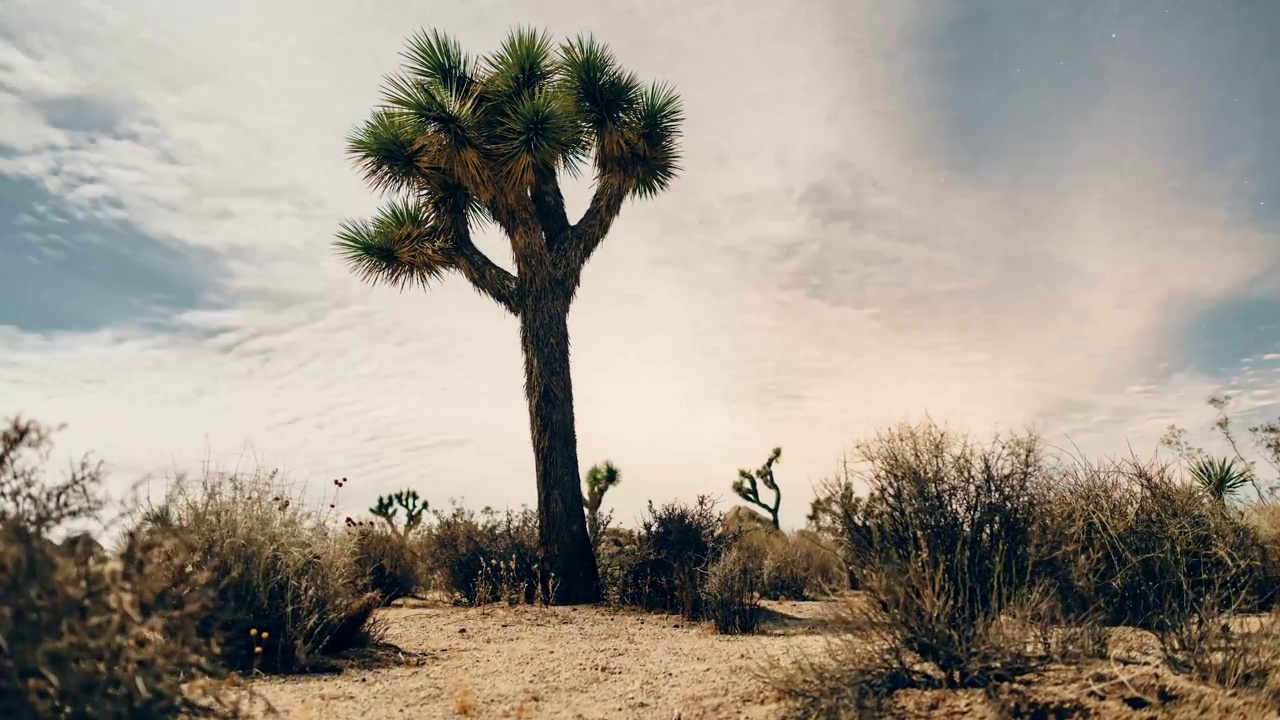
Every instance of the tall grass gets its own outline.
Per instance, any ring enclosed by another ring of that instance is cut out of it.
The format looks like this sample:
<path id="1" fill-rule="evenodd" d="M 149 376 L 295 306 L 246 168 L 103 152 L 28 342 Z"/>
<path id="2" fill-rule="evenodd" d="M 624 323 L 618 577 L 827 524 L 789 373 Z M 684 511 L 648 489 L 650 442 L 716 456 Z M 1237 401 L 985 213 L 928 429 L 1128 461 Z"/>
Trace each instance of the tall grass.
<path id="1" fill-rule="evenodd" d="M 148 509 L 141 521 L 142 530 L 172 530 L 182 534 L 192 553 L 187 564 L 171 569 L 179 582 L 194 583 L 194 572 L 214 575 L 215 600 L 199 624 L 202 634 L 217 639 L 222 648 L 222 661 L 232 668 L 280 672 L 306 670 L 327 655 L 371 643 L 380 637 L 381 628 L 371 620 L 373 610 L 382 603 L 379 594 L 366 591 L 369 579 L 359 564 L 360 554 L 355 534 L 339 531 L 329 516 L 305 504 L 301 488 L 288 485 L 274 470 L 256 469 L 246 472 L 225 473 L 209 470 L 197 479 L 179 478 L 170 488 L 164 502 Z"/>

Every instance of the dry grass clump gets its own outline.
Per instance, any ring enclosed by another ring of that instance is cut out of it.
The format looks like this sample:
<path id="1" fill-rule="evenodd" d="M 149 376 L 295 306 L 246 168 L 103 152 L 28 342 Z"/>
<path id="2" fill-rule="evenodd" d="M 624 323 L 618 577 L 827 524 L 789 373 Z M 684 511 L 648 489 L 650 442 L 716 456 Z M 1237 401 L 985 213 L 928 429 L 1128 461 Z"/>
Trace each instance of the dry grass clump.
<path id="1" fill-rule="evenodd" d="M 355 521 L 348 518 L 348 531 L 354 539 L 357 569 L 364 580 L 364 587 L 367 592 L 376 593 L 380 596 L 382 605 L 386 606 L 398 599 L 415 596 L 426 581 L 425 572 L 424 539 L 420 533 L 399 532 L 367 521 Z"/>
<path id="2" fill-rule="evenodd" d="M 181 478 L 173 484 L 164 503 L 146 512 L 141 527 L 146 530 L 173 530 L 185 538 L 192 555 L 186 565 L 172 569 L 181 582 L 193 583 L 193 573 L 213 576 L 215 600 L 200 622 L 201 633 L 220 642 L 223 662 L 234 669 L 273 672 L 307 671 L 320 661 L 322 656 L 369 644 L 380 636 L 381 628 L 371 621 L 373 611 L 381 602 L 379 594 L 366 592 L 367 578 L 359 564 L 359 549 L 352 533 L 339 532 L 325 515 L 300 503 L 298 490 L 283 483 L 276 472 L 258 469 L 248 473 L 207 472 L 195 483 Z M 344 482 L 337 479 L 334 486 L 339 490 Z"/>
<path id="3" fill-rule="evenodd" d="M 816 600 L 842 588 L 845 583 L 845 572 L 833 543 L 813 532 L 805 530 L 790 532 L 756 530 L 748 531 L 735 541 L 734 545 L 759 556 L 761 564 L 760 592 L 762 597 L 769 600 Z"/>
<path id="4" fill-rule="evenodd" d="M 160 569 L 187 558 L 187 549 L 175 533 L 128 534 L 118 552 L 108 554 L 87 534 L 56 545 L 50 536 L 66 530 L 68 524 L 91 520 L 102 508 L 100 467 L 82 459 L 62 481 L 46 480 L 41 468 L 52 448 L 50 429 L 35 422 L 14 418 L 0 432 L 0 707 L 5 718 L 110 718 L 239 717 L 238 709 L 219 701 L 216 692 L 225 676 L 213 647 L 198 634 L 197 626 L 213 599 L 205 581 L 179 587 Z"/>
<path id="5" fill-rule="evenodd" d="M 703 611 L 712 621 L 717 632 L 724 634 L 745 634 L 755 632 L 760 622 L 760 598 L 764 575 L 763 563 L 760 556 L 743 547 L 735 546 L 726 551 L 708 570 L 701 589 L 703 600 Z"/>

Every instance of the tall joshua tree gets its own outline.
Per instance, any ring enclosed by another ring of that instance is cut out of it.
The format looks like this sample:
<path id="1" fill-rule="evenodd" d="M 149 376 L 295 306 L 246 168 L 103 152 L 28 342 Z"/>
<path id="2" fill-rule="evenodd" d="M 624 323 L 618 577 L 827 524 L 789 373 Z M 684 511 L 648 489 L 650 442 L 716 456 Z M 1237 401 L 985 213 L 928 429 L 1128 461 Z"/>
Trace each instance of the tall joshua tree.
<path id="1" fill-rule="evenodd" d="M 566 604 L 594 602 L 599 598 L 598 572 L 585 527 L 576 445 L 567 317 L 587 261 L 601 244 L 628 198 L 649 198 L 666 189 L 679 172 L 679 141 L 683 116 L 678 95 L 665 84 L 644 85 L 635 74 L 622 68 L 606 45 L 584 36 L 555 46 L 546 33 L 518 28 L 492 54 L 477 59 L 464 53 L 455 39 L 435 31 L 417 33 L 407 45 L 402 72 L 386 79 L 382 105 L 349 136 L 349 150 L 370 186 L 392 197 L 371 219 L 343 223 L 335 245 L 354 273 L 370 283 L 424 286 L 453 270 L 518 319 L 535 464 L 544 591 L 554 585 L 556 601 Z M 559 181 L 564 174 L 574 178 L 586 166 L 593 172 L 594 188 L 588 208 L 575 224 L 568 219 Z M 494 262 L 474 245 L 471 232 L 481 223 L 494 223 L 510 241 L 514 274 Z"/>

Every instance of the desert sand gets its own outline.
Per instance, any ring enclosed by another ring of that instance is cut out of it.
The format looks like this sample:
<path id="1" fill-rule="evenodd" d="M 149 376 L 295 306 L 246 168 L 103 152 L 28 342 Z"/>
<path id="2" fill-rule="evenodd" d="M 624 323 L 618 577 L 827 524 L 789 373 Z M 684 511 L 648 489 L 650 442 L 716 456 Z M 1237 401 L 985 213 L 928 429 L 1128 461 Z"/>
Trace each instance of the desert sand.
<path id="1" fill-rule="evenodd" d="M 373 667 L 351 666 L 341 674 L 261 679 L 252 685 L 283 717 L 316 720 L 374 720 L 382 718 L 516 718 L 568 720 L 775 718 L 781 710 L 778 701 L 754 673 L 765 663 L 823 650 L 823 603 L 768 602 L 769 619 L 762 633 L 752 636 L 718 636 L 707 625 L 684 623 L 680 618 L 595 607 L 395 607 L 382 611 L 381 619 L 389 625 L 386 640 L 403 651 L 393 662 Z"/>

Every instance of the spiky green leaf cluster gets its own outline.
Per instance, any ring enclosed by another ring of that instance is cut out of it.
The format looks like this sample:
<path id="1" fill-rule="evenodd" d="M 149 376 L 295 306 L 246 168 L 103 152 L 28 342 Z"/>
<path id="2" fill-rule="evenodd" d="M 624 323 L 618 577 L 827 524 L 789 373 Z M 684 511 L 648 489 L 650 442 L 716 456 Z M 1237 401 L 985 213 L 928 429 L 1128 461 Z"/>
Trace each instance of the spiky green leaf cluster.
<path id="1" fill-rule="evenodd" d="M 385 79 L 382 106 L 348 136 L 348 151 L 367 182 L 378 191 L 395 196 L 398 202 L 370 221 L 344 224 L 337 245 L 347 261 L 364 280 L 401 286 L 428 281 L 454 265 L 447 257 L 449 249 L 474 221 L 497 220 L 510 235 L 516 219 L 531 216 L 525 207 L 537 184 L 553 183 L 561 171 L 574 175 L 589 161 L 599 190 L 646 198 L 668 187 L 680 170 L 679 142 L 683 115 L 678 95 L 666 84 L 643 85 L 634 73 L 624 70 L 607 47 L 590 37 L 579 37 L 556 46 L 547 34 L 526 28 L 514 30 L 494 53 L 477 59 L 466 54 L 455 39 L 437 31 L 416 33 L 404 51 L 402 71 Z M 560 199 L 559 189 L 541 187 L 536 197 Z M 549 213 L 540 206 L 538 217 L 560 217 L 564 212 Z"/>
<path id="2" fill-rule="evenodd" d="M 589 513 L 598 512 L 606 492 L 620 483 L 621 479 L 620 471 L 613 462 L 607 460 L 590 467 L 584 478 L 587 489 L 587 493 L 583 499 Z"/>
<path id="3" fill-rule="evenodd" d="M 1190 473 L 1199 487 L 1216 500 L 1224 503 L 1252 481 L 1249 468 L 1234 458 L 1215 458 L 1206 456 L 1195 460 L 1190 467 Z"/>

